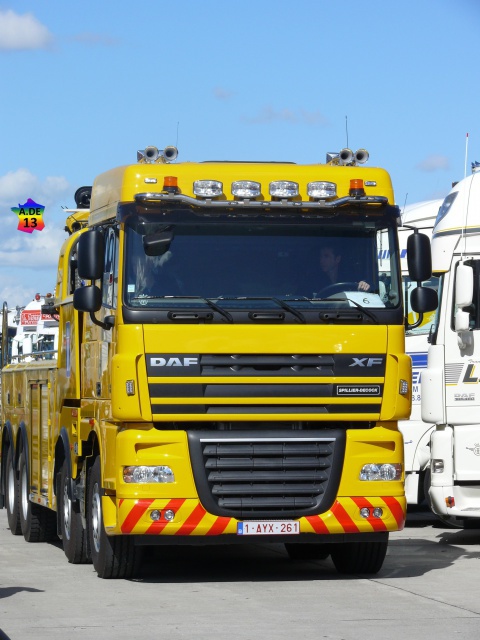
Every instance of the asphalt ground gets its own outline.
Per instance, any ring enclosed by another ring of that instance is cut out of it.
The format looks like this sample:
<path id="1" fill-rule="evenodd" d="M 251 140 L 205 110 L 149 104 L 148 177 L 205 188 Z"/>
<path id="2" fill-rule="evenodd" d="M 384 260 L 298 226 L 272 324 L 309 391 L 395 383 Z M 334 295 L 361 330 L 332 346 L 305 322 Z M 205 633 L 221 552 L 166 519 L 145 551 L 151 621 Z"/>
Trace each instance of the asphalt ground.
<path id="1" fill-rule="evenodd" d="M 389 549 L 383 568 L 376 576 L 342 576 L 336 572 L 330 558 L 322 561 L 290 561 L 282 545 L 260 545 L 205 547 L 175 547 L 148 549 L 138 578 L 134 580 L 103 580 L 98 578 L 91 565 L 69 565 L 59 543 L 27 544 L 21 536 L 12 536 L 8 528 L 5 509 L 0 511 L 0 630 L 0 640 L 68 640 L 72 638 L 121 640 L 180 639 L 220 640 L 251 639 L 418 640 L 480 639 L 480 529 L 448 529 L 430 513 L 417 508 L 409 512 L 405 529 L 391 535 Z"/>

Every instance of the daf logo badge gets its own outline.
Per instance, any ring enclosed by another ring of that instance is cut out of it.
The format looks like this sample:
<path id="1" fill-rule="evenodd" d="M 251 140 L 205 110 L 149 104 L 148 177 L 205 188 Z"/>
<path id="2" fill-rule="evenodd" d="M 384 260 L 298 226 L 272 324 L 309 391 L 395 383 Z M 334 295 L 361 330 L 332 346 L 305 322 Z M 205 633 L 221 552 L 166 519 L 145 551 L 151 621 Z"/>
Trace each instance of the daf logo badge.
<path id="1" fill-rule="evenodd" d="M 474 447 L 466 447 L 466 449 L 472 451 L 476 456 L 480 456 L 480 443 L 475 443 Z"/>
<path id="2" fill-rule="evenodd" d="M 162 357 L 150 357 L 150 366 L 171 367 L 187 367 L 198 364 L 198 358 L 194 357 L 187 357 L 183 358 L 175 357 L 166 358 Z"/>

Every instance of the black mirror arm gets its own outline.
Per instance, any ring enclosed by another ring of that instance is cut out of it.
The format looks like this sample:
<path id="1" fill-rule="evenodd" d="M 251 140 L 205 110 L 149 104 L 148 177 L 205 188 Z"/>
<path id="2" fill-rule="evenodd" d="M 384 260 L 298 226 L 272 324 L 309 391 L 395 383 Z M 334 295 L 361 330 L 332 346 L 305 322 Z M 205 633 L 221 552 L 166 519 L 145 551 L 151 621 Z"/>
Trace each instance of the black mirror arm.
<path id="1" fill-rule="evenodd" d="M 90 312 L 90 318 L 92 322 L 93 323 L 98 326 L 99 326 L 105 330 L 111 330 L 114 325 L 115 321 L 115 317 L 113 316 L 106 316 L 104 321 L 101 321 L 96 318 L 94 312 Z"/>
<path id="2" fill-rule="evenodd" d="M 412 324 L 408 324 L 408 319 L 406 316 L 405 321 L 405 328 L 409 330 L 414 329 L 421 325 L 423 321 L 424 314 L 420 313 L 418 318 L 416 322 Z"/>

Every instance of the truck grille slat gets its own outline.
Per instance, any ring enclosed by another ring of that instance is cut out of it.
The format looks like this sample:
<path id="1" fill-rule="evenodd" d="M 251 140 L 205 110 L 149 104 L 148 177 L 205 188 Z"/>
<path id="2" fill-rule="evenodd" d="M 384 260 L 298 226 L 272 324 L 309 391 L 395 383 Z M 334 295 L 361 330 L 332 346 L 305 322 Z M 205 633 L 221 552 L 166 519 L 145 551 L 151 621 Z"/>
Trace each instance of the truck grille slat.
<path id="1" fill-rule="evenodd" d="M 287 481 L 292 482 L 322 482 L 326 480 L 328 476 L 325 472 L 314 470 L 296 470 L 266 471 L 215 471 L 208 474 L 208 481 L 224 483 L 231 482 L 255 482 L 267 480 L 270 482 L 279 483 Z"/>
<path id="2" fill-rule="evenodd" d="M 323 491 L 321 485 L 315 488 L 315 483 L 307 484 L 278 482 L 270 484 L 260 484 L 250 483 L 248 490 L 252 496 L 259 496 L 259 495 L 272 497 L 273 496 L 303 496 L 320 495 Z M 212 494 L 215 496 L 229 496 L 244 495 L 245 491 L 245 484 L 222 484 L 222 485 L 212 485 Z"/>
<path id="3" fill-rule="evenodd" d="M 296 468 L 300 469 L 311 468 L 326 468 L 330 466 L 328 458 L 326 459 L 306 456 L 302 458 L 298 457 L 270 458 L 249 458 L 245 457 L 239 458 L 208 458 L 205 462 L 205 469 L 229 469 L 233 468 L 240 469 L 289 469 Z"/>

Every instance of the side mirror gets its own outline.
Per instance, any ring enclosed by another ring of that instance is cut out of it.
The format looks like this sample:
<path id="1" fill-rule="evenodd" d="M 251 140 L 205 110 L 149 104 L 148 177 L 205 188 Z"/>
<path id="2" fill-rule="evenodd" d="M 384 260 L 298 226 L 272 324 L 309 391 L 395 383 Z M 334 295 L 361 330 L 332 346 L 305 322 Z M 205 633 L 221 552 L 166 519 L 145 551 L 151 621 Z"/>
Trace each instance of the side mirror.
<path id="1" fill-rule="evenodd" d="M 455 280 L 455 303 L 457 307 L 462 308 L 471 305 L 473 300 L 474 282 L 474 275 L 472 267 L 462 263 L 457 266 Z"/>
<path id="2" fill-rule="evenodd" d="M 438 307 L 438 295 L 436 290 L 426 287 L 417 287 L 411 292 L 410 299 L 411 308 L 415 313 L 420 314 L 433 311 Z"/>
<path id="3" fill-rule="evenodd" d="M 94 313 L 102 307 L 102 297 L 101 290 L 96 285 L 91 285 L 78 288 L 74 291 L 73 302 L 74 307 L 77 311 Z"/>
<path id="4" fill-rule="evenodd" d="M 105 241 L 103 233 L 95 229 L 88 231 L 81 235 L 78 244 L 77 256 L 78 264 L 78 275 L 83 279 L 96 280 L 102 277 L 104 268 L 105 246 Z"/>
<path id="5" fill-rule="evenodd" d="M 407 238 L 407 260 L 408 270 L 411 280 L 419 283 L 428 280 L 432 274 L 432 270 L 431 247 L 429 237 L 419 232 L 415 232 Z"/>

